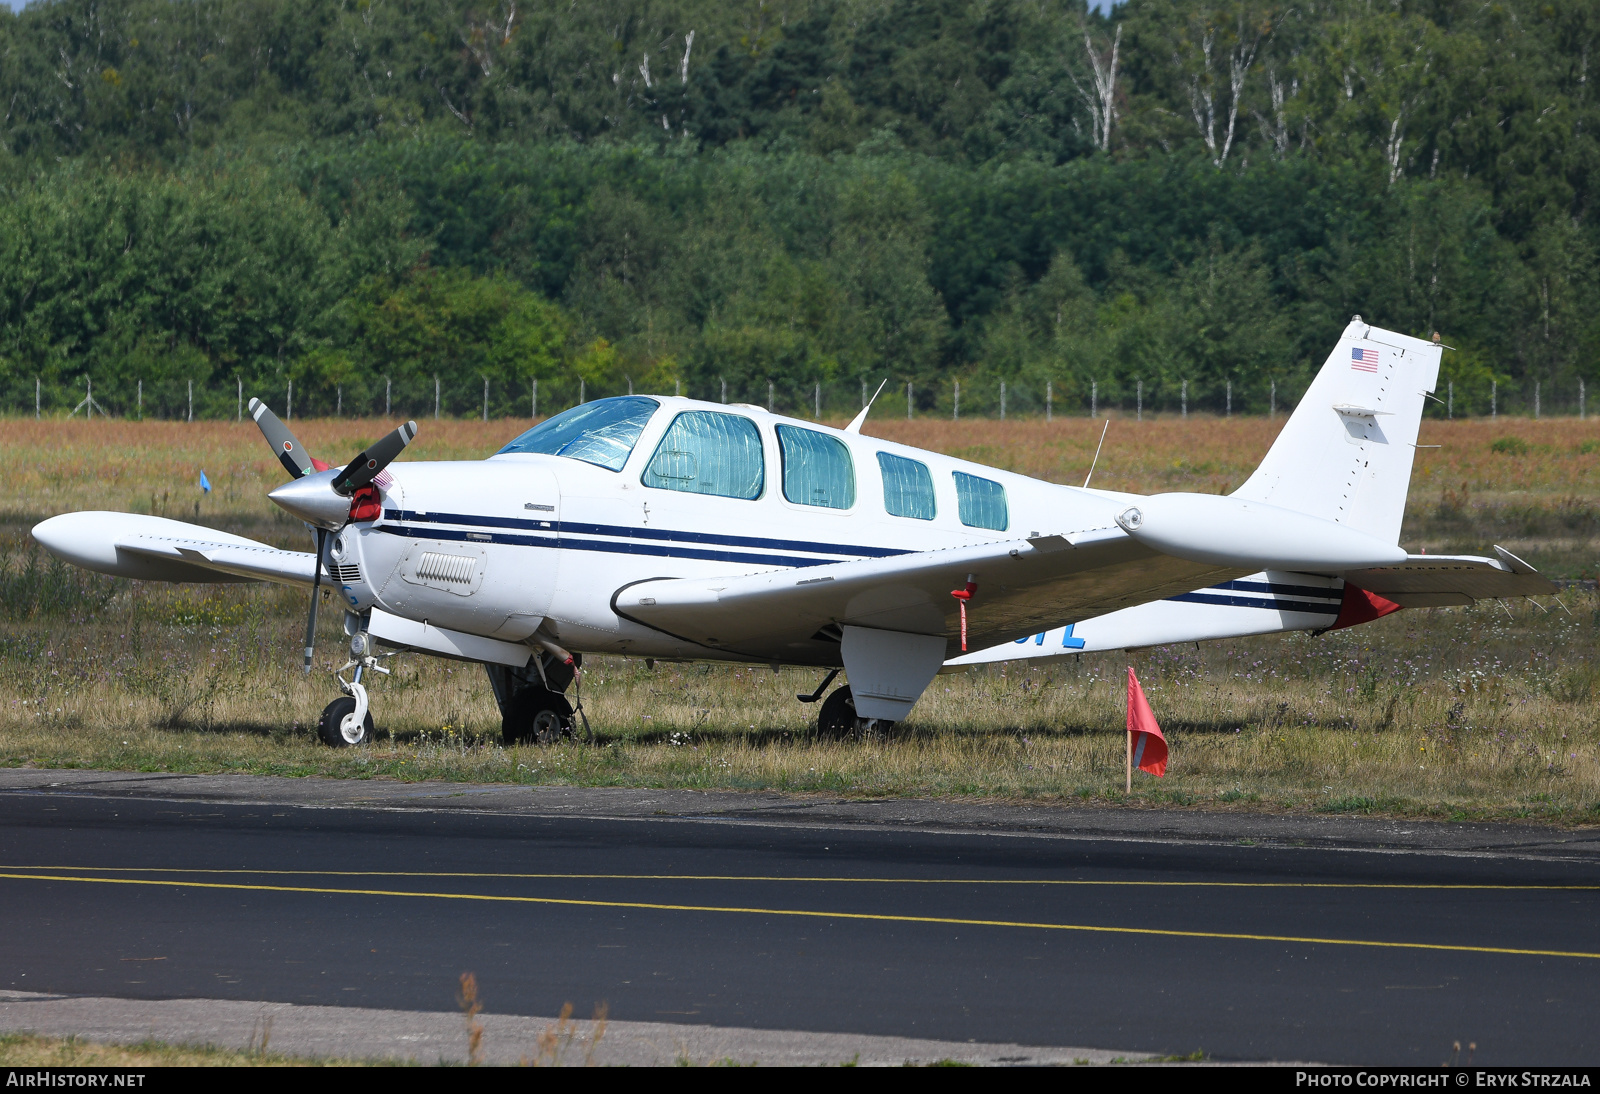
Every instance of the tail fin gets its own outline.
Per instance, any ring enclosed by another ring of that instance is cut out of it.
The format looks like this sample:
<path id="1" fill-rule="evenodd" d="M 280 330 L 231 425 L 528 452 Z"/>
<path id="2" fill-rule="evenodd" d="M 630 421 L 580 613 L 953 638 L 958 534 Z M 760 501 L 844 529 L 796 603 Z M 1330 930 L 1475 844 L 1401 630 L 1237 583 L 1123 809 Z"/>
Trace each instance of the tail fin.
<path id="1" fill-rule="evenodd" d="M 1390 543 L 1398 543 L 1425 397 L 1436 385 L 1442 346 L 1368 325 L 1354 317 L 1258 468 L 1233 496 L 1272 504 L 1343 524 Z"/>

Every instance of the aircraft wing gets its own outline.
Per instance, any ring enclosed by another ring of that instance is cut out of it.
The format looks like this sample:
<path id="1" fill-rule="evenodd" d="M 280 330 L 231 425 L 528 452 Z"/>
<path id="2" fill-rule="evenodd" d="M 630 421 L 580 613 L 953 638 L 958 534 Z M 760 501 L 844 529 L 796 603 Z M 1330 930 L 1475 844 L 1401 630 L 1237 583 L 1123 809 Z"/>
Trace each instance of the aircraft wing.
<path id="1" fill-rule="evenodd" d="M 242 579 L 311 586 L 315 575 L 314 553 L 285 551 L 262 544 L 245 545 L 200 539 L 137 535 L 119 538 L 115 545 L 119 551 L 191 565 L 218 575 L 227 575 Z M 201 580 L 217 580 L 214 576 Z"/>
<path id="2" fill-rule="evenodd" d="M 1247 572 L 1179 559 L 1140 544 L 1116 527 L 740 576 L 685 579 L 652 579 L 622 587 L 612 598 L 613 609 L 623 617 L 696 644 L 765 659 L 792 656 L 818 642 L 838 642 L 842 625 L 944 637 L 951 653 L 960 653 L 959 601 L 950 595 L 973 576 L 977 587 L 967 606 L 969 648 L 976 649 L 1043 630 L 1066 618 L 1086 618 L 1238 576 Z"/>
<path id="3" fill-rule="evenodd" d="M 987 663 L 1022 660 L 1048 662 L 1082 654 L 1296 631 L 1322 631 L 1333 627 L 1341 614 L 1346 584 L 1372 592 L 1404 607 L 1430 607 L 1473 604 L 1477 600 L 1554 594 L 1559 589 L 1522 560 L 1497 546 L 1498 557 L 1410 555 L 1404 563 L 1349 572 L 1345 582 L 1334 576 L 1267 572 L 1091 618 L 1082 618 L 1009 642 L 974 651 L 948 660 L 946 671 Z"/>
<path id="4" fill-rule="evenodd" d="M 142 580 L 185 582 L 267 581 L 310 586 L 314 577 L 314 554 L 281 550 L 232 533 L 150 515 L 92 511 L 63 514 L 42 522 L 33 529 L 33 536 L 53 554 L 75 564 L 102 573 Z"/>
<path id="5" fill-rule="evenodd" d="M 1559 589 L 1530 565 L 1501 547 L 1495 546 L 1496 559 L 1473 556 L 1411 555 L 1404 563 L 1350 572 L 1345 575 L 1348 582 L 1407 608 L 1474 604 L 1478 600 L 1555 594 Z"/>

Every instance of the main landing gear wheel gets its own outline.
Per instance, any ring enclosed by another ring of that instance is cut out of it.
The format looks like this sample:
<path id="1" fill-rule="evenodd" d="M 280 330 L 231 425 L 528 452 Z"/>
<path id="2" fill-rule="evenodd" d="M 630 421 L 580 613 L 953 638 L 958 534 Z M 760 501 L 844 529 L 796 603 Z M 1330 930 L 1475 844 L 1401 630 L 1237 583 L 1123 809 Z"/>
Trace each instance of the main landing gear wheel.
<path id="1" fill-rule="evenodd" d="M 572 705 L 561 694 L 538 687 L 526 687 L 519 690 L 506 705 L 502 720 L 502 735 L 504 744 L 509 747 L 521 742 L 530 741 L 540 744 L 558 743 L 563 737 L 576 738 Z"/>
<path id="2" fill-rule="evenodd" d="M 886 735 L 894 723 L 877 719 L 867 719 L 857 716 L 851 688 L 847 685 L 837 689 L 825 699 L 819 712 L 817 729 L 818 737 L 825 740 L 866 739 Z"/>
<path id="3" fill-rule="evenodd" d="M 348 696 L 333 699 L 324 709 L 319 720 L 318 729 L 319 737 L 327 744 L 334 747 L 344 747 L 369 743 L 374 735 L 374 724 L 370 710 L 358 724 L 355 717 L 356 699 Z"/>

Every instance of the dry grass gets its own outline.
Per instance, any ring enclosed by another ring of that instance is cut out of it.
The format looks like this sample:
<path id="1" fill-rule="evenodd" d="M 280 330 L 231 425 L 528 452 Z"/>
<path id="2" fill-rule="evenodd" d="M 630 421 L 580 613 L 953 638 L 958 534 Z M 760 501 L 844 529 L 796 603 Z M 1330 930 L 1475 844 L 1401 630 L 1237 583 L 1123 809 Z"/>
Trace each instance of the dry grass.
<path id="1" fill-rule="evenodd" d="M 9 420 L 0 425 L 0 460 L 7 471 L 0 487 L 0 528 L 16 534 L 44 516 L 75 509 L 114 508 L 189 519 L 286 544 L 301 544 L 302 527 L 265 500 L 265 492 L 282 481 L 282 471 L 252 423 Z M 1502 542 L 1557 574 L 1592 577 L 1600 520 L 1593 485 L 1600 470 L 1600 420 L 1499 418 L 1424 423 L 1419 450 L 1404 536 L 1406 546 L 1434 551 L 1482 550 L 1488 542 Z M 1222 492 L 1242 484 L 1282 426 L 1282 419 L 1196 417 L 1113 421 L 1094 481 L 1100 487 L 1141 492 L 1172 490 Z M 1054 481 L 1082 483 L 1099 437 L 1099 425 L 1082 418 L 999 420 L 870 420 L 866 432 Z M 520 420 L 428 420 L 407 455 L 409 459 L 479 459 L 495 451 L 528 424 Z M 374 420 L 300 420 L 291 424 L 314 454 L 335 461 L 352 455 L 396 424 Z M 215 489 L 202 498 L 196 483 L 203 468 Z"/>
<path id="2" fill-rule="evenodd" d="M 939 679 L 893 740 L 819 744 L 807 732 L 815 710 L 793 699 L 816 684 L 813 674 L 705 666 L 646 667 L 632 660 L 597 660 L 584 675 L 584 703 L 600 737 L 594 744 L 504 750 L 481 669 L 408 656 L 373 692 L 380 737 L 369 749 L 332 751 L 314 742 L 310 727 L 333 692 L 324 673 L 306 679 L 296 668 L 302 597 L 275 588 L 131 586 L 47 564 L 21 539 L 33 519 L 77 507 L 123 508 L 191 516 L 199 466 L 218 484 L 200 516 L 228 528 L 299 546 L 305 534 L 261 497 L 282 474 L 249 424 L 7 422 L 0 443 L 8 474 L 0 488 L 0 618 L 0 764 L 593 785 L 714 787 L 879 795 L 955 795 L 1027 800 L 1121 800 L 1122 657 L 1100 657 L 1054 667 L 993 668 Z M 1408 612 L 1351 632 L 1256 639 L 1142 654 L 1135 663 L 1174 745 L 1169 777 L 1136 781 L 1135 803 L 1600 822 L 1600 771 L 1595 716 L 1600 599 L 1575 588 L 1548 614 L 1530 605 Z M 1499 540 L 1537 562 L 1580 574 L 1593 564 L 1594 509 L 1582 491 L 1600 451 L 1591 422 L 1506 420 L 1428 424 L 1419 466 L 1407 530 L 1433 552 Z M 1199 419 L 1114 423 L 1096 483 L 1135 490 L 1218 489 L 1237 484 L 1272 440 L 1272 422 Z M 878 423 L 876 432 L 1047 477 L 1079 481 L 1096 439 L 1087 421 Z M 518 422 L 425 422 L 416 457 L 482 456 L 514 432 Z M 295 422 L 315 452 L 352 452 L 387 428 L 382 422 Z M 337 612 L 327 612 L 320 650 L 325 669 L 339 652 Z"/>
<path id="3" fill-rule="evenodd" d="M 42 1037 L 25 1034 L 0 1034 L 0 1068 L 102 1068 L 135 1069 L 159 1067 L 340 1066 L 368 1066 L 374 1061 L 359 1061 L 289 1057 L 274 1053 L 226 1049 L 207 1046 L 177 1046 L 151 1041 L 127 1045 L 104 1044 L 71 1037 L 64 1038 Z"/>
<path id="4" fill-rule="evenodd" d="M 13 626 L 0 643 L 0 764 L 578 785 L 761 789 L 874 796 L 945 795 L 1011 799 L 1121 801 L 1122 657 L 1093 657 L 1056 666 L 1008 666 L 939 678 L 893 739 L 858 743 L 815 742 L 809 735 L 814 710 L 793 698 L 815 685 L 812 673 L 714 666 L 658 666 L 622 659 L 596 659 L 583 676 L 584 704 L 599 736 L 593 744 L 505 749 L 498 744 L 498 719 L 480 668 L 415 657 L 399 658 L 396 674 L 374 690 L 379 740 L 363 750 L 331 750 L 315 742 L 311 723 L 333 692 L 323 672 L 308 678 L 296 668 L 297 604 L 292 594 L 229 586 L 204 595 L 148 586 L 118 591 L 89 618 L 44 618 Z M 1595 709 L 1600 597 L 1572 589 L 1563 598 L 1570 611 L 1490 607 L 1408 612 L 1358 630 L 1313 637 L 1298 635 L 1153 651 L 1135 663 L 1174 746 L 1168 778 L 1138 780 L 1138 802 L 1483 817 L 1538 817 L 1569 824 L 1600 820 L 1600 760 Z M 332 668 L 338 641 L 332 620 L 323 633 L 321 668 Z"/>

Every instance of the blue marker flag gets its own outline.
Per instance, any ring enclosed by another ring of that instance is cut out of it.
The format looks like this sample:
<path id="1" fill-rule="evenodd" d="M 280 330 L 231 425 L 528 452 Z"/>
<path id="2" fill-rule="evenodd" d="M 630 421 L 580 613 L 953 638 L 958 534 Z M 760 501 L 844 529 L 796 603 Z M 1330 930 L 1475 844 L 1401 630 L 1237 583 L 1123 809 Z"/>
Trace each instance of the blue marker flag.
<path id="1" fill-rule="evenodd" d="M 202 492 L 207 493 L 211 492 L 212 488 L 210 483 L 203 469 L 200 471 L 200 477 L 199 481 Z"/>

